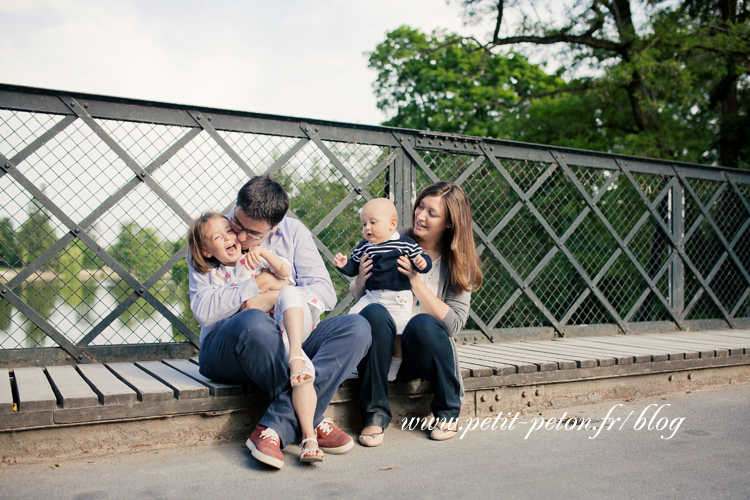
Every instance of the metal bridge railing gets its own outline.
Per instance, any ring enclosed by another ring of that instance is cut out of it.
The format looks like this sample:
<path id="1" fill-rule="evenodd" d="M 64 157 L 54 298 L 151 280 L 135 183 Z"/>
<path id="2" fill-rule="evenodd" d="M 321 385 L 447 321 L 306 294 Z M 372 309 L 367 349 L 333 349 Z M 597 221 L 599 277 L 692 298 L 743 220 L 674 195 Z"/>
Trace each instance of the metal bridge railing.
<path id="1" fill-rule="evenodd" d="M 463 342 L 741 326 L 750 324 L 750 174 L 739 171 L 471 137 L 290 118 L 0 85 L 0 366 L 23 362 L 52 363 L 195 354 L 199 333 L 188 303 L 185 235 L 189 221 L 205 210 L 226 211 L 232 206 L 238 188 L 253 174 L 270 174 L 282 182 L 291 195 L 291 214 L 309 226 L 334 280 L 340 301 L 333 314 L 345 313 L 352 304 L 347 281 L 330 263 L 335 252 L 347 253 L 361 239 L 357 211 L 369 198 L 388 195 L 398 205 L 402 224 L 409 225 L 414 194 L 436 179 L 460 183 L 472 197 L 476 239 L 485 271 L 485 285 L 473 296 L 470 324 L 457 340 Z"/>

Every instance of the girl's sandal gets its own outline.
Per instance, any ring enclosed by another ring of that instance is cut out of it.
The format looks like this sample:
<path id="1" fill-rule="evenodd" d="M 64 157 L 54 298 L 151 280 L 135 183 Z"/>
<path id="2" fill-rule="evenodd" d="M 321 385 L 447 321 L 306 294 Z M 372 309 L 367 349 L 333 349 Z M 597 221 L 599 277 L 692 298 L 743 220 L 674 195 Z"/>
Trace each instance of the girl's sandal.
<path id="1" fill-rule="evenodd" d="M 292 388 L 301 386 L 314 381 L 314 376 L 311 370 L 306 366 L 296 372 L 292 373 L 290 377 L 290 381 Z M 289 365 L 291 369 L 291 362 L 294 360 L 300 360 L 306 362 L 306 358 L 299 356 L 294 356 L 289 359 Z"/>
<path id="2" fill-rule="evenodd" d="M 316 438 L 307 438 L 302 440 L 300 444 L 301 450 L 300 457 L 300 461 L 306 463 L 322 462 L 324 456 L 322 451 L 318 448 L 308 448 L 304 446 L 306 442 L 312 441 L 318 444 Z"/>

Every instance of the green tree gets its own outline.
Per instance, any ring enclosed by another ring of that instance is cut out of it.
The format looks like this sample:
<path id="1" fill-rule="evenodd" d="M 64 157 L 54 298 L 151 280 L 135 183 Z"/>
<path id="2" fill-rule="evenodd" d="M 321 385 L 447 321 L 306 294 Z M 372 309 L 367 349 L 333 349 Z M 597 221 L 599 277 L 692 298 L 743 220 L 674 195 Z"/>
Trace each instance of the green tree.
<path id="1" fill-rule="evenodd" d="M 80 245 L 77 244 L 78 240 L 75 240 L 67 245 L 65 249 L 58 254 L 53 266 L 56 272 L 61 275 L 66 282 L 74 279 L 77 281 L 78 276 L 83 268 L 83 251 Z"/>
<path id="2" fill-rule="evenodd" d="M 497 55 L 485 50 L 474 40 L 440 32 L 427 35 L 403 25 L 390 33 L 369 57 L 369 66 L 379 72 L 374 86 L 379 108 L 387 112 L 395 112 L 395 116 L 383 124 L 391 126 L 493 137 L 511 137 L 514 133 L 514 124 L 528 101 L 539 95 L 552 95 L 565 84 L 558 76 L 546 74 L 539 66 L 530 64 L 524 56 L 516 53 Z"/>
<path id="3" fill-rule="evenodd" d="M 43 207 L 36 200 L 32 200 L 28 208 L 28 218 L 20 227 L 17 234 L 19 243 L 17 252 L 24 264 L 28 264 L 38 257 L 49 247 L 57 241 L 57 237 L 49 215 Z"/>
<path id="4" fill-rule="evenodd" d="M 180 287 L 187 289 L 188 285 L 189 270 L 188 266 L 187 259 L 183 258 L 174 265 L 171 271 L 172 280 Z M 183 247 L 187 244 L 187 238 L 184 237 L 175 242 L 170 242 L 169 255 L 173 255 L 179 251 Z"/>
<path id="5" fill-rule="evenodd" d="M 93 270 L 98 269 L 102 267 L 103 263 L 99 257 L 80 239 L 76 239 L 73 244 L 80 249 L 81 255 L 81 264 L 84 269 Z"/>
<path id="6" fill-rule="evenodd" d="M 564 15 L 559 14 L 559 3 L 522 0 L 461 0 L 468 20 L 494 19 L 494 32 L 484 41 L 448 34 L 426 36 L 404 27 L 395 30 L 370 56 L 370 66 L 379 71 L 374 88 L 381 108 L 397 114 L 385 124 L 450 132 L 455 132 L 687 161 L 716 162 L 732 167 L 747 166 L 748 148 L 746 133 L 750 112 L 750 31 L 747 2 L 736 0 L 684 0 L 678 4 L 662 0 L 572 0 L 564 4 Z M 517 53 L 541 48 L 558 50 L 553 58 L 560 62 L 557 78 L 545 77 L 540 68 L 530 65 Z M 539 17 L 547 6 L 549 15 Z"/>
<path id="7" fill-rule="evenodd" d="M 0 218 L 0 266 L 9 267 L 14 267 L 20 265 L 22 261 L 18 253 L 18 240 L 14 231 L 12 221 L 10 218 Z"/>
<path id="8" fill-rule="evenodd" d="M 122 223 L 117 243 L 111 247 L 109 251 L 118 262 L 131 272 L 135 271 L 143 278 L 147 277 L 162 265 L 168 259 L 168 254 L 163 247 L 158 234 L 154 228 L 142 228 L 136 223 L 131 221 Z"/>

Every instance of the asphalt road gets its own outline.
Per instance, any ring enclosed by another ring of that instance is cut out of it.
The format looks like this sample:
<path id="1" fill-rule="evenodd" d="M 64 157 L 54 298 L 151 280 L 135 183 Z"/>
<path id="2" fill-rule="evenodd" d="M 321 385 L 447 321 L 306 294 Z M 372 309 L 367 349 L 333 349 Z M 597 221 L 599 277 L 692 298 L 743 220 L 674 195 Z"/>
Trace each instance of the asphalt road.
<path id="1" fill-rule="evenodd" d="M 274 471 L 255 461 L 246 448 L 238 443 L 136 453 L 94 459 L 0 467 L 0 498 L 16 499 L 71 498 L 89 499 L 140 498 L 200 499 L 215 498 L 285 498 L 304 500 L 312 498 L 516 498 L 520 499 L 609 498 L 750 499 L 750 433 L 746 422 L 750 415 L 750 384 L 630 401 L 611 401 L 570 409 L 520 415 L 515 420 L 489 421 L 448 442 L 431 442 L 424 432 L 388 428 L 384 445 L 371 449 L 356 445 L 347 455 L 327 455 L 323 463 L 310 466 L 297 462 L 298 447 L 288 446 L 284 470 Z M 564 417 L 591 418 L 588 430 L 578 420 L 553 421 Z"/>

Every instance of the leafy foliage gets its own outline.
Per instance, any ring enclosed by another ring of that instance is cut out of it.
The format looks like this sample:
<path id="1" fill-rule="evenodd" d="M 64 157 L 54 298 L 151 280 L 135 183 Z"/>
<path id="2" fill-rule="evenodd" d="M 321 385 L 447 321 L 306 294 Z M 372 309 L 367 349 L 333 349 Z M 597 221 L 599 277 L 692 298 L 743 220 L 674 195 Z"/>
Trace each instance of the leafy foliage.
<path id="1" fill-rule="evenodd" d="M 46 249 L 57 241 L 55 230 L 50 221 L 50 217 L 46 210 L 36 200 L 32 200 L 28 207 L 29 218 L 22 224 L 17 233 L 18 240 L 20 243 L 18 253 L 25 265 L 30 263 L 43 253 Z"/>
<path id="2" fill-rule="evenodd" d="M 128 270 L 136 272 L 143 277 L 150 275 L 167 260 L 169 253 L 167 249 L 163 247 L 157 231 L 150 227 L 142 228 L 136 222 L 122 222 L 117 243 L 107 250 Z M 169 246 L 171 251 L 171 245 L 167 242 L 165 246 Z"/>
<path id="3" fill-rule="evenodd" d="M 0 265 L 7 267 L 15 267 L 23 263 L 18 253 L 18 240 L 12 225 L 10 218 L 0 218 Z"/>
<path id="4" fill-rule="evenodd" d="M 368 64 L 379 72 L 375 87 L 379 107 L 386 111 L 396 111 L 396 115 L 383 124 L 400 127 L 494 137 L 507 137 L 514 133 L 513 121 L 519 117 L 519 104 L 536 94 L 553 92 L 565 84 L 561 78 L 547 74 L 537 66 L 529 64 L 526 57 L 513 53 L 498 57 L 485 50 L 475 41 L 439 32 L 427 35 L 403 25 L 389 34 L 370 56 Z"/>
<path id="5" fill-rule="evenodd" d="M 428 35 L 404 26 L 396 29 L 370 55 L 368 64 L 379 72 L 374 87 L 380 108 L 395 113 L 386 125 L 484 136 L 692 162 L 717 163 L 732 167 L 748 167 L 750 152 L 746 132 L 750 123 L 750 27 L 747 1 L 683 1 L 677 4 L 660 0 L 573 0 L 564 4 L 564 16 L 559 3 L 518 0 L 462 0 L 465 18 L 472 22 L 494 16 L 495 30 L 485 42 L 439 31 Z M 553 57 L 561 64 L 555 75 L 549 75 L 520 55 L 540 47 L 557 52 Z M 549 16 L 537 16 L 546 6 Z"/>

